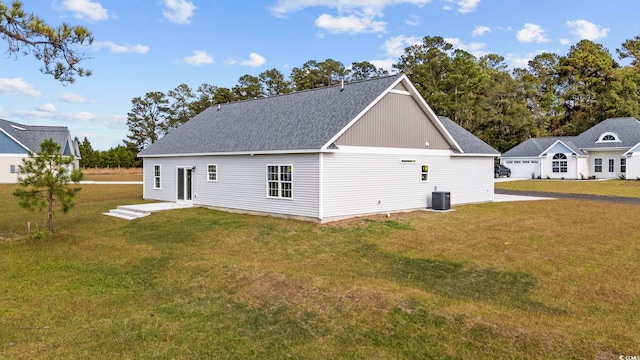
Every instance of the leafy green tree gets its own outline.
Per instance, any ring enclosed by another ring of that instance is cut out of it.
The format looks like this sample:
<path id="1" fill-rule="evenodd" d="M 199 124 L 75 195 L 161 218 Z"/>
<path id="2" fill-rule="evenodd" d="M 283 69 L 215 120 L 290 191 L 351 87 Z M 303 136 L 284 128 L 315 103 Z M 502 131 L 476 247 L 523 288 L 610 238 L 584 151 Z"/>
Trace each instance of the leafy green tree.
<path id="1" fill-rule="evenodd" d="M 323 71 L 319 64 L 316 60 L 310 60 L 305 62 L 301 68 L 295 67 L 292 70 L 290 76 L 291 80 L 296 91 L 311 89 L 319 87 L 323 85 Z"/>
<path id="2" fill-rule="evenodd" d="M 236 99 L 241 100 L 245 100 L 259 98 L 264 96 L 262 85 L 259 78 L 251 75 L 245 74 L 239 79 L 238 84 L 232 90 L 233 93 Z"/>
<path id="3" fill-rule="evenodd" d="M 266 96 L 271 96 L 284 94 L 289 93 L 292 91 L 290 82 L 286 80 L 284 76 L 280 71 L 275 68 L 267 70 L 259 74 L 259 79 L 263 87 Z"/>
<path id="4" fill-rule="evenodd" d="M 387 76 L 389 75 L 388 71 L 381 68 L 377 68 L 369 62 L 363 61 L 365 62 L 353 62 L 351 68 L 346 73 L 347 81 L 352 82 L 367 80 L 380 77 Z"/>
<path id="5" fill-rule="evenodd" d="M 619 58 L 622 59 L 631 58 L 631 65 L 636 66 L 640 65 L 640 35 L 636 35 L 633 39 L 629 39 L 624 42 L 620 48 L 616 50 L 619 55 Z"/>
<path id="6" fill-rule="evenodd" d="M 24 11 L 22 2 L 15 0 L 8 6 L 5 1 L 0 1 L 0 33 L 3 39 L 7 41 L 7 51 L 9 55 L 27 54 L 31 53 L 44 64 L 41 70 L 44 74 L 52 75 L 57 80 L 64 84 L 73 83 L 76 76 L 83 77 L 91 75 L 91 71 L 78 66 L 85 59 L 84 54 L 77 51 L 75 46 L 89 45 L 94 41 L 91 33 L 85 26 L 70 26 L 64 23 L 56 28 L 49 25 L 42 19 Z"/>
<path id="7" fill-rule="evenodd" d="M 322 85 L 327 86 L 338 84 L 345 77 L 346 71 L 345 67 L 342 63 L 332 59 L 327 59 L 317 65 L 320 67 Z"/>
<path id="8" fill-rule="evenodd" d="M 19 174 L 18 182 L 21 187 L 14 191 L 13 195 L 19 198 L 19 205 L 28 209 L 38 208 L 41 210 L 47 207 L 47 228 L 50 232 L 54 232 L 53 221 L 54 207 L 58 207 L 65 213 L 74 206 L 76 194 L 80 191 L 81 187 L 69 187 L 69 182 L 78 183 L 84 178 L 81 169 L 71 169 L 74 158 L 62 156 L 60 145 L 48 138 L 40 146 L 40 151 L 36 154 L 30 151 L 28 155 L 19 166 Z"/>
<path id="9" fill-rule="evenodd" d="M 137 97 L 132 100 L 133 107 L 131 112 L 128 113 L 127 124 L 130 134 L 126 135 L 128 140 L 125 140 L 125 144 L 134 146 L 139 151 L 154 143 L 167 133 L 170 127 L 169 120 L 170 112 L 169 101 L 163 92 L 147 92 L 144 98 Z"/>
<path id="10" fill-rule="evenodd" d="M 190 87 L 184 83 L 179 85 L 174 89 L 169 91 L 167 94 L 172 100 L 169 111 L 170 112 L 168 125 L 170 130 L 186 122 L 194 116 L 196 115 L 191 104 L 195 101 L 195 95 Z"/>

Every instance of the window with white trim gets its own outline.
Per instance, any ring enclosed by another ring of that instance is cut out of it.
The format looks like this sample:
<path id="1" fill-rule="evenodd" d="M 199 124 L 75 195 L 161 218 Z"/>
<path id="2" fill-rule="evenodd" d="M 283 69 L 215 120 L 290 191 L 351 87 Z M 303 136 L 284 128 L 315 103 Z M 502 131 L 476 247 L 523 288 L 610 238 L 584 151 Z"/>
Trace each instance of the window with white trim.
<path id="1" fill-rule="evenodd" d="M 208 164 L 207 167 L 207 180 L 213 182 L 217 181 L 217 164 Z"/>
<path id="2" fill-rule="evenodd" d="M 567 158 L 565 154 L 562 153 L 558 153 L 553 156 L 552 165 L 552 172 L 557 173 L 567 173 Z"/>
<path id="3" fill-rule="evenodd" d="M 277 198 L 292 198 L 292 165 L 267 165 L 267 196 Z"/>
<path id="4" fill-rule="evenodd" d="M 427 164 L 421 166 L 421 181 L 424 182 L 428 182 L 429 180 L 429 165 Z"/>
<path id="5" fill-rule="evenodd" d="M 17 173 L 16 165 L 10 165 L 10 173 L 15 174 L 13 173 Z"/>
<path id="6" fill-rule="evenodd" d="M 626 158 L 621 158 L 620 161 L 620 172 L 622 173 L 626 173 Z"/>
<path id="7" fill-rule="evenodd" d="M 154 165 L 154 188 L 156 189 L 160 189 L 161 183 L 161 169 L 160 165 Z"/>
<path id="8" fill-rule="evenodd" d="M 609 142 L 620 142 L 620 141 L 615 133 L 609 132 L 607 132 L 602 134 L 596 143 Z"/>
<path id="9" fill-rule="evenodd" d="M 602 173 L 602 159 L 600 158 L 595 158 L 594 161 L 594 172 Z"/>
<path id="10" fill-rule="evenodd" d="M 608 162 L 608 169 L 609 173 L 611 173 L 615 172 L 615 160 L 613 159 L 609 159 Z"/>

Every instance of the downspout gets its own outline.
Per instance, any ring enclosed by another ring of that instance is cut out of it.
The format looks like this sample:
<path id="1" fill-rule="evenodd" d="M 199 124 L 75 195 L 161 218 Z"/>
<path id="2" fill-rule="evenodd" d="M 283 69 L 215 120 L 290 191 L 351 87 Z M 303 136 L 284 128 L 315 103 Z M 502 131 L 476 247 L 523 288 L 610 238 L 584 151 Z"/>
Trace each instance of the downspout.
<path id="1" fill-rule="evenodd" d="M 319 153 L 319 185 L 318 194 L 319 198 L 318 209 L 318 218 L 321 223 L 324 216 L 323 211 L 324 213 L 324 190 L 323 192 L 324 184 L 324 168 L 323 164 L 324 160 L 324 154 L 321 150 Z"/>

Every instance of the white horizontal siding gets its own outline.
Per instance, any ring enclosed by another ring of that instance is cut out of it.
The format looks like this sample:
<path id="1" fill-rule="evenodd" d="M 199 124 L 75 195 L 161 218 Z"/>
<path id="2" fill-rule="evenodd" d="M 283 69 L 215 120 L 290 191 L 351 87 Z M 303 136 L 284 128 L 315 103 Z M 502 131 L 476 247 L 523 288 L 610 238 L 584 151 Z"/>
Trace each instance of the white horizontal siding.
<path id="1" fill-rule="evenodd" d="M 18 167 L 22 162 L 26 155 L 0 155 L 0 183 L 18 183 L 18 175 L 17 173 Z M 16 173 L 10 173 L 11 165 L 15 165 Z"/>
<path id="2" fill-rule="evenodd" d="M 378 213 L 425 208 L 431 205 L 431 195 L 433 191 L 446 191 L 451 193 L 451 204 L 457 204 L 493 201 L 493 158 L 489 157 L 468 158 L 464 157 L 452 157 L 445 152 L 433 152 L 423 151 L 411 154 L 410 150 L 407 154 L 390 153 L 357 153 L 339 152 L 323 155 L 323 218 L 341 217 L 360 214 Z M 429 165 L 429 182 L 421 182 L 421 167 L 424 163 Z M 403 163 L 402 160 L 415 160 L 415 163 Z"/>
<path id="3" fill-rule="evenodd" d="M 319 198 L 319 154 L 296 154 L 294 155 L 269 155 L 201 156 L 162 158 L 145 158 L 145 198 L 167 201 L 176 201 L 176 176 L 178 167 L 195 167 L 192 177 L 193 185 L 193 204 L 198 205 L 288 215 L 318 218 Z M 292 199 L 267 198 L 266 165 L 292 165 Z M 160 164 L 162 175 L 162 190 L 153 189 L 153 164 Z M 208 181 L 207 164 L 217 164 L 217 181 L 213 182 Z"/>

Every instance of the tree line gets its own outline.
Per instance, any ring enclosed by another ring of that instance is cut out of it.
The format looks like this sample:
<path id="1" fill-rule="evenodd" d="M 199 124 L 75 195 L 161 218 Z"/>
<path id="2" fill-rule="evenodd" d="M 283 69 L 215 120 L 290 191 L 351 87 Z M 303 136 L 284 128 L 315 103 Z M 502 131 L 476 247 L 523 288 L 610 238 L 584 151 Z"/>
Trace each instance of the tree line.
<path id="1" fill-rule="evenodd" d="M 531 60 L 526 68 L 509 69 L 502 55 L 490 54 L 478 57 L 455 47 L 439 36 L 426 36 L 421 43 L 407 47 L 393 67 L 397 71 L 406 74 L 437 115 L 448 117 L 501 152 L 505 151 L 531 137 L 576 135 L 609 117 L 640 116 L 640 35 L 625 41 L 616 51 L 619 60 L 627 60 L 629 64 L 622 67 L 605 47 L 590 40 L 582 40 L 571 46 L 567 54 L 541 53 Z M 195 90 L 183 83 L 168 92 L 152 91 L 132 100 L 132 109 L 127 115 L 128 134 L 123 146 L 109 150 L 110 155 L 105 155 L 102 163 L 109 163 L 110 159 L 126 158 L 127 164 L 140 164 L 123 155 L 124 151 L 135 153 L 155 142 L 170 131 L 211 106 L 229 102 L 272 96 L 337 84 L 341 81 L 349 82 L 360 81 L 390 75 L 387 71 L 366 62 L 355 62 L 348 68 L 338 61 L 328 58 L 323 61 L 310 60 L 292 69 L 288 77 L 277 69 L 266 70 L 257 76 L 246 74 L 239 78 L 237 85 L 231 88 L 220 87 L 204 83 Z"/>

